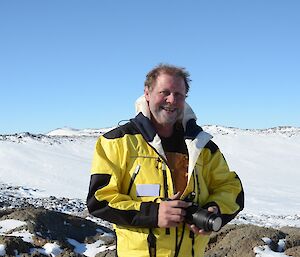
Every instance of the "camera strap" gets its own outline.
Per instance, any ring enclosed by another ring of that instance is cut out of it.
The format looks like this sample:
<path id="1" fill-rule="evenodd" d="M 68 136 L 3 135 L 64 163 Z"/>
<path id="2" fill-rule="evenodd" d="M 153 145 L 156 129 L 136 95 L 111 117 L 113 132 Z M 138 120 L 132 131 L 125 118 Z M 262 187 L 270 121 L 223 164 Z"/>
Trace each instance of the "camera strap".
<path id="1" fill-rule="evenodd" d="M 147 239 L 149 252 L 150 257 L 156 257 L 156 238 L 154 234 L 153 233 L 152 229 L 150 227 L 149 232 Z"/>
<path id="2" fill-rule="evenodd" d="M 174 257 L 178 257 L 182 242 L 184 237 L 185 227 L 185 223 L 183 223 L 182 231 L 180 239 L 178 244 L 178 227 L 176 227 L 176 233 L 175 248 L 175 253 Z"/>
<path id="3" fill-rule="evenodd" d="M 190 232 L 190 237 L 192 241 L 192 250 L 191 248 L 192 257 L 196 256 L 195 255 L 194 249 L 195 239 L 195 235 L 191 230 Z"/>

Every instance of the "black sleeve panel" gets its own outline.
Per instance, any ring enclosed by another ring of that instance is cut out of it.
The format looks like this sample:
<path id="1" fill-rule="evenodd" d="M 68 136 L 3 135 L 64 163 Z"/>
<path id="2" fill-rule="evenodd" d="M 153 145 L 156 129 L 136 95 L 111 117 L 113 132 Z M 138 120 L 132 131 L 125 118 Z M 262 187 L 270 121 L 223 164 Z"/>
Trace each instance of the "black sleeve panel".
<path id="1" fill-rule="evenodd" d="M 109 206 L 107 201 L 98 201 L 95 197 L 91 197 L 88 202 L 88 207 L 89 211 L 92 215 L 115 224 L 125 226 L 141 227 L 153 228 L 158 227 L 158 210 L 159 204 L 152 202 L 142 202 L 140 211 L 132 210 L 121 210 L 113 208 Z"/>
<path id="2" fill-rule="evenodd" d="M 96 191 L 108 185 L 111 177 L 111 175 L 107 174 L 95 174 L 91 175 L 91 176 L 89 188 L 89 192 L 87 198 L 87 203 L 88 203 L 90 198 L 93 197 Z"/>

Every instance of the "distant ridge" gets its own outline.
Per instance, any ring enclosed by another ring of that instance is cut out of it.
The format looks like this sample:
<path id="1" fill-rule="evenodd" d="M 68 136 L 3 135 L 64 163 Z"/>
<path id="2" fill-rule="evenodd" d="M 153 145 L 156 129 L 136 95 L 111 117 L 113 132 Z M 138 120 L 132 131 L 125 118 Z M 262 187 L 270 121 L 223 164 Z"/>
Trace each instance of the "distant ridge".
<path id="1" fill-rule="evenodd" d="M 81 129 L 83 130 L 66 127 L 63 128 L 59 128 L 51 131 L 46 134 L 48 136 L 98 136 L 102 134 L 111 129 L 112 128 L 94 129 Z"/>
<path id="2" fill-rule="evenodd" d="M 202 125 L 203 130 L 214 135 L 240 134 L 274 134 L 286 136 L 290 137 L 295 136 L 300 136 L 300 127 L 286 126 L 281 126 L 264 129 L 244 129 L 233 127 L 229 127 L 217 125 Z M 114 127 L 95 129 L 78 129 L 67 127 L 58 128 L 49 132 L 45 134 L 35 134 L 28 132 L 18 133 L 12 134 L 0 135 L 0 140 L 5 140 L 5 138 L 22 138 L 29 137 L 38 139 L 42 137 L 97 137 L 110 130 L 114 128 Z"/>
<path id="3" fill-rule="evenodd" d="M 238 132 L 243 133 L 253 133 L 257 134 L 261 133 L 264 134 L 277 134 L 275 133 L 291 136 L 298 134 L 300 135 L 300 128 L 291 126 L 281 126 L 263 129 L 244 129 L 233 127 L 229 127 L 217 125 L 203 125 L 202 128 L 206 131 L 213 134 L 234 134 Z M 51 131 L 45 135 L 50 136 L 98 136 L 114 128 L 114 127 L 98 129 L 75 129 L 73 128 L 65 127 L 63 128 L 59 128 Z"/>
<path id="4" fill-rule="evenodd" d="M 213 135 L 219 134 L 223 135 L 230 134 L 238 134 L 236 133 L 245 134 L 276 134 L 290 137 L 293 136 L 300 136 L 300 127 L 286 126 L 281 126 L 263 129 L 243 129 L 232 127 L 228 127 L 217 125 L 205 125 L 201 127 L 207 132 L 212 134 Z"/>

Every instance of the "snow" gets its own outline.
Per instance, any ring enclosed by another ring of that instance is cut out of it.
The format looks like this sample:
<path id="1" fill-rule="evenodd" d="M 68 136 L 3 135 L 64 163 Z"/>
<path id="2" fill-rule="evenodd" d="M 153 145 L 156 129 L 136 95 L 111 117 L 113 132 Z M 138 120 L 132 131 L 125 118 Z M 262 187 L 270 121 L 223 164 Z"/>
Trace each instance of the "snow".
<path id="1" fill-rule="evenodd" d="M 280 127 L 261 130 L 244 130 L 236 128 L 229 128 L 218 126 L 204 126 L 203 129 L 214 136 L 213 141 L 219 146 L 232 170 L 236 171 L 242 181 L 245 193 L 245 208 L 233 222 L 239 224 L 253 224 L 278 228 L 284 226 L 291 226 L 300 227 L 300 203 L 299 199 L 300 189 L 299 163 L 300 159 L 300 128 L 288 127 Z M 79 130 L 68 128 L 53 130 L 46 135 L 33 135 L 29 133 L 24 133 L 12 135 L 0 135 L 0 176 L 1 196 L 10 194 L 10 189 L 14 190 L 14 194 L 23 199 L 29 199 L 52 196 L 69 198 L 84 202 L 88 191 L 91 163 L 95 144 L 98 136 L 109 129 L 95 130 L 90 129 L 84 130 Z M 93 256 L 98 252 L 103 251 L 108 248 L 99 241 L 93 244 L 80 244 L 72 239 L 69 239 L 74 245 L 77 252 L 86 256 Z M 14 220 L 0 221 L 0 233 L 7 233 L 15 227 L 21 226 L 24 224 Z M 266 242 L 265 246 L 254 249 L 256 256 L 262 257 L 273 256 L 286 256 L 281 253 L 273 253 Z M 56 256 L 59 251 L 59 246 L 48 245 L 42 250 L 52 256 Z M 25 231 L 19 235 L 25 240 L 30 240 L 30 236 Z M 5 255 L 5 246 L 0 244 L 0 255 Z"/>
<path id="2" fill-rule="evenodd" d="M 8 220 L 3 220 L 1 221 L 0 219 L 0 235 L 8 232 L 9 231 L 22 226 L 27 224 L 26 223 L 26 222 L 21 221 L 12 219 L 6 219 Z"/>
<path id="3" fill-rule="evenodd" d="M 88 244 L 79 243 L 78 241 L 68 238 L 70 239 L 67 239 L 68 242 L 75 247 L 74 251 L 79 254 L 83 254 L 84 256 L 93 257 L 98 253 L 102 252 L 106 250 L 114 250 L 115 248 L 115 246 L 111 246 L 107 247 L 102 240 L 99 240 L 94 243 Z"/>
<path id="4" fill-rule="evenodd" d="M 6 255 L 5 246 L 6 245 L 0 244 L 0 256 L 5 256 Z"/>
<path id="5" fill-rule="evenodd" d="M 277 129 L 260 131 L 232 130 L 229 134 L 221 133 L 215 134 L 216 129 L 208 127 L 206 130 L 214 135 L 213 139 L 218 145 L 222 151 L 231 169 L 236 171 L 243 183 L 246 199 L 245 212 L 258 214 L 279 215 L 291 215 L 300 214 L 299 190 L 300 178 L 298 174 L 300 157 L 300 129 Z"/>
<path id="6" fill-rule="evenodd" d="M 60 254 L 61 252 L 62 254 L 62 251 L 59 245 L 55 243 L 47 243 L 42 247 L 45 249 L 45 253 L 52 256 L 56 256 Z"/>
<path id="7" fill-rule="evenodd" d="M 281 239 L 278 241 L 279 246 L 277 250 L 277 252 L 272 251 L 269 246 L 270 242 L 271 244 L 271 239 L 267 238 L 262 238 L 262 239 L 267 245 L 256 247 L 255 246 L 253 250 L 255 254 L 256 253 L 255 257 L 283 257 L 288 256 L 283 253 L 283 251 L 285 248 L 285 240 Z"/>
<path id="8" fill-rule="evenodd" d="M 29 231 L 23 230 L 22 231 L 18 231 L 8 234 L 5 235 L 8 236 L 13 236 L 22 238 L 22 240 L 26 242 L 33 243 L 33 234 L 29 233 Z"/>
<path id="9" fill-rule="evenodd" d="M 48 196 L 50 195 L 73 198 L 85 198 L 89 183 L 89 171 L 91 163 L 91 158 L 95 142 L 95 138 L 80 139 L 75 141 L 67 140 L 62 140 L 58 142 L 54 141 L 49 143 L 32 139 L 26 138 L 18 143 L 9 141 L 0 141 L 0 159 L 1 163 L 0 172 L 0 182 L 10 183 L 9 184 L 26 186 L 30 188 L 35 188 L 40 190 L 36 192 L 32 192 L 33 195 L 40 196 Z"/>
<path id="10" fill-rule="evenodd" d="M 30 249 L 31 254 L 32 253 L 36 251 L 42 254 L 47 255 L 53 257 L 58 256 L 63 252 L 59 245 L 56 243 L 47 243 L 41 248 L 34 248 Z"/>

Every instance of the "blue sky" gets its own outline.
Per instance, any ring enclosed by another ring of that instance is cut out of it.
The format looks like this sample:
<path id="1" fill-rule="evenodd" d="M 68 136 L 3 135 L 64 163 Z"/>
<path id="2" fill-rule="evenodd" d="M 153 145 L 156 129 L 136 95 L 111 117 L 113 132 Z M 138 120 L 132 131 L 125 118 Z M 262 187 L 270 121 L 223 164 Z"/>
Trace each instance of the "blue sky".
<path id="1" fill-rule="evenodd" d="M 115 126 L 121 120 L 129 119 L 134 116 L 134 100 L 142 94 L 145 75 L 153 67 L 159 63 L 168 63 L 185 67 L 190 72 L 192 81 L 189 96 L 187 100 L 197 115 L 199 125 L 213 124 L 243 128 L 266 128 L 283 125 L 287 125 L 300 127 L 300 14 L 300 0 L 265 0 L 233 1 L 229 0 L 199 1 L 160 0 L 94 1 L 63 0 L 31 1 L 1 0 L 0 5 L 0 79 L 1 99 L 0 134 L 5 134 L 28 131 L 34 133 L 43 133 L 65 126 L 75 128 L 101 128 Z"/>

